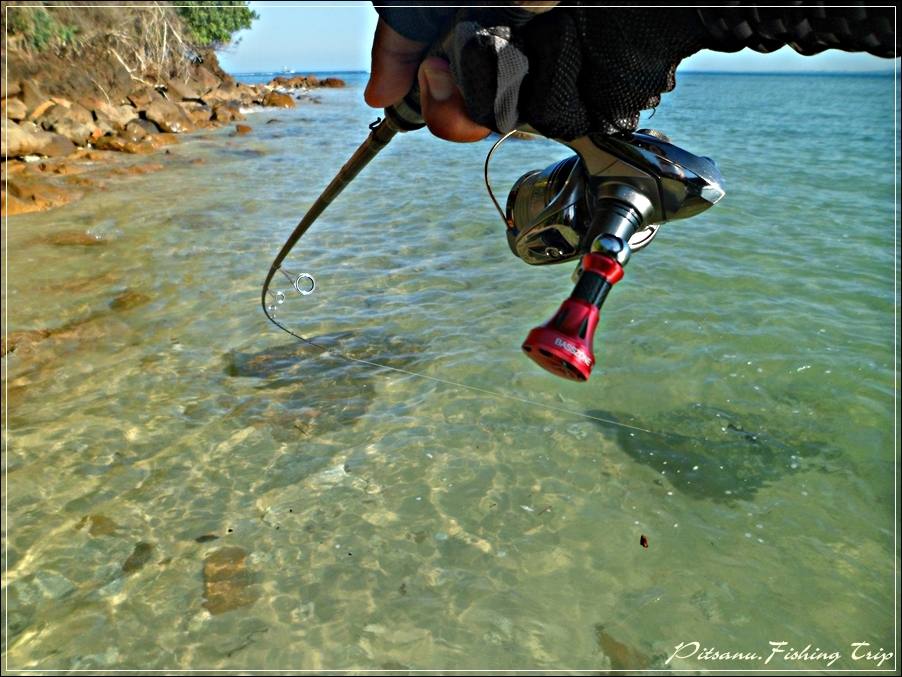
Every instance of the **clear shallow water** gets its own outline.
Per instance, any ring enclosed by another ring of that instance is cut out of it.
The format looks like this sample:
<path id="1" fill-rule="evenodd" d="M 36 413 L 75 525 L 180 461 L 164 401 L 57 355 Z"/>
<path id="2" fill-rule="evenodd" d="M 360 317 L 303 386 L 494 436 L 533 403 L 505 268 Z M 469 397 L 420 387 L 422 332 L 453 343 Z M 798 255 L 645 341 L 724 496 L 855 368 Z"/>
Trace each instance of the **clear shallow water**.
<path id="1" fill-rule="evenodd" d="M 7 233 L 9 330 L 69 328 L 3 359 L 9 411 L 6 467 L 6 657 L 9 669 L 572 668 L 826 668 L 826 660 L 764 661 L 772 641 L 842 653 L 832 668 L 873 668 L 876 663 L 851 659 L 853 641 L 892 650 L 894 631 L 894 410 L 895 356 L 893 78 L 685 75 L 650 120 L 688 150 L 716 158 L 727 181 L 728 197 L 706 215 L 666 226 L 654 245 L 635 257 L 605 307 L 595 347 L 600 361 L 588 386 L 567 383 L 541 372 L 520 354 L 519 343 L 570 291 L 570 265 L 532 269 L 511 256 L 480 178 L 488 143 L 450 146 L 421 133 L 400 136 L 326 212 L 294 252 L 292 267 L 316 274 L 319 290 L 301 302 L 298 329 L 355 356 L 572 410 L 573 415 L 324 356 L 268 325 L 259 307 L 259 287 L 273 256 L 302 213 L 364 136 L 374 114 L 361 103 L 361 76 L 350 75 L 348 89 L 316 91 L 321 103 L 251 115 L 252 135 L 229 139 L 227 130 L 188 138 L 172 151 L 186 162 L 57 211 L 12 219 Z M 555 144 L 533 141 L 506 144 L 491 175 L 501 197 L 520 174 L 566 155 Z M 212 615 L 204 561 L 217 551 L 245 552 L 223 594 L 238 607 Z M 695 641 L 721 651 L 758 652 L 761 661 L 705 661 L 696 656 L 665 661 L 679 643 Z M 53 247 L 38 237 L 74 228 L 107 236 L 103 247 Z M 146 295 L 143 306 L 114 310 L 112 301 L 126 289 Z M 648 433 L 582 418 L 581 413 L 644 428 Z"/>

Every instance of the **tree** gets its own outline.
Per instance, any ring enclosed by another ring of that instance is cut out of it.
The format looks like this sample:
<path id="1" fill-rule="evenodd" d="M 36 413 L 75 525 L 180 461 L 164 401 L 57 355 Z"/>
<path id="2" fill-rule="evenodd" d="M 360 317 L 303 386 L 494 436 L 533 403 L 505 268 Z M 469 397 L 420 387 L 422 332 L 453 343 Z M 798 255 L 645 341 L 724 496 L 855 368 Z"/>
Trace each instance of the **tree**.
<path id="1" fill-rule="evenodd" d="M 240 1 L 224 1 L 220 0 L 214 3 L 200 1 L 188 2 L 179 2 L 175 9 L 191 33 L 191 37 L 198 47 L 210 47 L 217 50 L 230 42 L 234 33 L 243 29 L 250 28 L 253 20 L 259 19 L 259 15 L 248 7 L 248 2 Z"/>

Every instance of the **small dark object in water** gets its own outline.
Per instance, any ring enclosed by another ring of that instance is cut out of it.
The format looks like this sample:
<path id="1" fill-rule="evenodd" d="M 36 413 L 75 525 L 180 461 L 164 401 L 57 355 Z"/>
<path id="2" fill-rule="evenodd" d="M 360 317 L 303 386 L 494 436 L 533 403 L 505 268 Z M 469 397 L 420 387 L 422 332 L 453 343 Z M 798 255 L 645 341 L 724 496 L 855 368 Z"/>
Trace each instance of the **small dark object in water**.
<path id="1" fill-rule="evenodd" d="M 643 534 L 641 535 L 640 536 L 640 544 L 643 548 L 647 549 L 649 546 L 647 537 Z"/>
<path id="2" fill-rule="evenodd" d="M 139 542 L 135 547 L 133 552 L 125 562 L 122 567 L 123 573 L 130 574 L 142 568 L 149 560 L 154 550 L 154 545 L 144 542 Z"/>
<path id="3" fill-rule="evenodd" d="M 219 539 L 218 535 L 212 534 L 205 534 L 200 536 L 199 536 L 194 539 L 197 543 L 204 543 Z"/>

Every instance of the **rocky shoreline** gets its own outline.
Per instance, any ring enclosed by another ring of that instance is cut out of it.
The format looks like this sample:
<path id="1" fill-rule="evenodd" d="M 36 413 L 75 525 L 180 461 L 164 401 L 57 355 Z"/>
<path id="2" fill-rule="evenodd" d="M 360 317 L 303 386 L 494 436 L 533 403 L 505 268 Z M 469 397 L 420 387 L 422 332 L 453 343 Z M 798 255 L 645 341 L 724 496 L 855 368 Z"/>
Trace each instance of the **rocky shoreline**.
<path id="1" fill-rule="evenodd" d="M 196 65 L 187 77 L 152 84 L 142 81 L 126 96 L 118 100 L 103 99 L 92 94 L 73 98 L 46 95 L 34 80 L 10 82 L 2 102 L 4 113 L 2 135 L 3 175 L 2 216 L 11 216 L 55 208 L 79 199 L 102 185 L 106 177 L 125 174 L 141 174 L 165 168 L 160 162 L 122 165 L 122 158 L 133 155 L 151 155 L 178 141 L 181 134 L 235 124 L 235 134 L 242 135 L 253 131 L 248 125 L 236 124 L 245 119 L 244 112 L 262 108 L 294 108 L 299 100 L 315 102 L 310 90 L 320 87 L 342 87 L 345 83 L 337 78 L 319 79 L 315 76 L 278 76 L 268 83 L 251 85 L 237 82 L 219 69 Z"/>

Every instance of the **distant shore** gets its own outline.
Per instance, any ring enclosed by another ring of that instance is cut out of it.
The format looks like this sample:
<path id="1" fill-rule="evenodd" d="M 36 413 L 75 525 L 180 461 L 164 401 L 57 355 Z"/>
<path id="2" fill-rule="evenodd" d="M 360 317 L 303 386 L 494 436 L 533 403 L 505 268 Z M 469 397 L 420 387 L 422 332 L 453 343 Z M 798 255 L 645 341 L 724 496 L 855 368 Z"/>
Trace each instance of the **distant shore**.
<path id="1" fill-rule="evenodd" d="M 163 169 L 167 146 L 180 142 L 181 135 L 235 124 L 234 135 L 251 134 L 252 128 L 243 123 L 247 111 L 271 108 L 290 108 L 312 99 L 311 90 L 320 87 L 344 87 L 344 81 L 333 77 L 319 78 L 313 75 L 279 75 L 266 84 L 244 84 L 222 71 L 214 62 L 210 68 L 197 63 L 184 78 L 174 78 L 152 83 L 143 82 L 121 98 L 97 97 L 95 91 L 67 97 L 45 94 L 38 78 L 9 82 L 3 103 L 3 172 L 2 217 L 53 209 L 85 197 L 102 185 L 109 176 L 146 173 Z M 134 155 L 153 157 L 154 162 L 124 164 L 124 158 Z"/>

